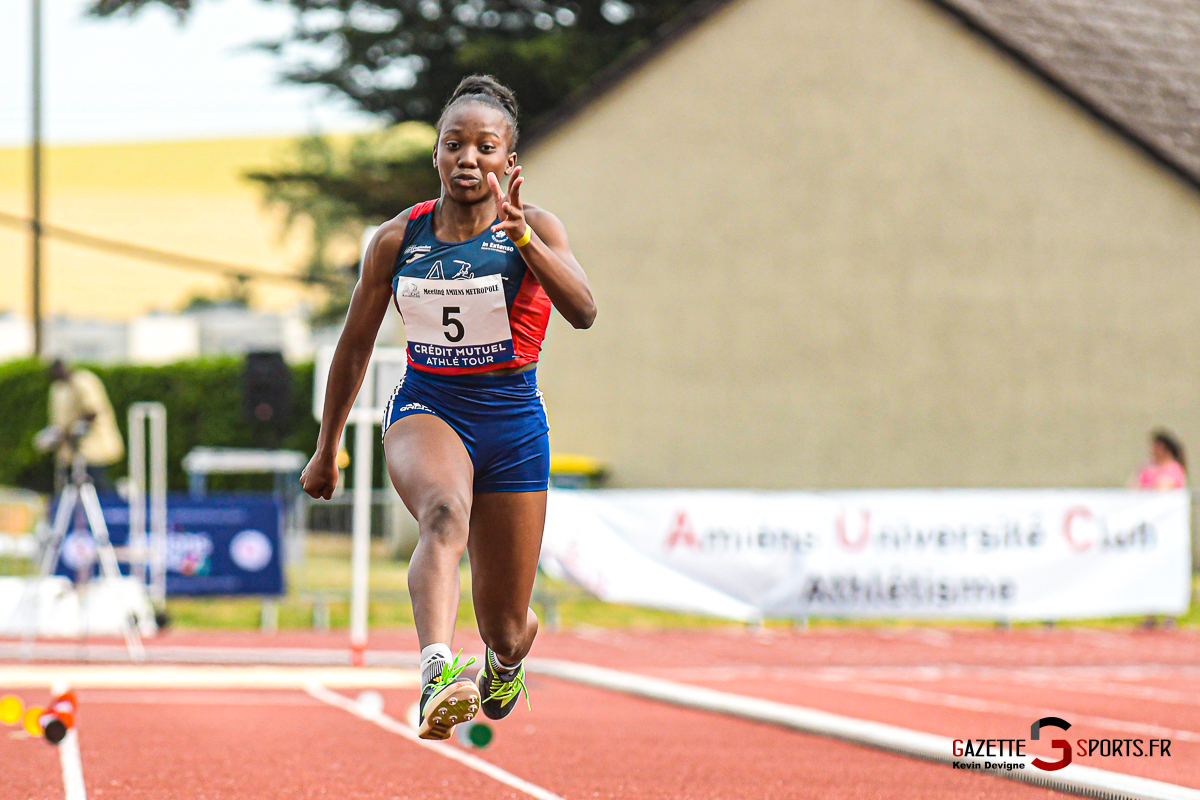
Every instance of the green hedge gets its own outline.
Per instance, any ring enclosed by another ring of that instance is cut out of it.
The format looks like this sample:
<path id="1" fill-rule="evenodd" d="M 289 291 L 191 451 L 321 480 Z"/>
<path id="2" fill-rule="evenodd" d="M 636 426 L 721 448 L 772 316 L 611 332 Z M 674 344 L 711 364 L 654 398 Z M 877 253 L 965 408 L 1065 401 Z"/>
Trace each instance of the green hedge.
<path id="1" fill-rule="evenodd" d="M 196 360 L 155 367 L 126 365 L 81 365 L 95 372 L 104 383 L 115 410 L 121 431 L 127 442 L 127 411 L 130 404 L 151 399 L 165 404 L 167 410 L 168 480 L 170 490 L 187 490 L 187 478 L 181 467 L 182 457 L 195 446 L 270 448 L 294 449 L 311 454 L 320 429 L 311 412 L 313 364 L 292 365 L 292 414 L 283 435 L 270 426 L 246 421 L 242 414 L 240 381 L 243 363 L 240 357 Z M 53 472 L 52 457 L 35 451 L 31 442 L 36 432 L 47 424 L 49 383 L 44 365 L 32 359 L 0 364 L 0 485 L 20 486 L 44 492 L 52 490 Z M 271 476 L 213 476 L 209 486 L 216 490 L 249 489 L 271 489 Z M 126 475 L 128 462 L 123 461 L 109 471 L 113 479 Z"/>

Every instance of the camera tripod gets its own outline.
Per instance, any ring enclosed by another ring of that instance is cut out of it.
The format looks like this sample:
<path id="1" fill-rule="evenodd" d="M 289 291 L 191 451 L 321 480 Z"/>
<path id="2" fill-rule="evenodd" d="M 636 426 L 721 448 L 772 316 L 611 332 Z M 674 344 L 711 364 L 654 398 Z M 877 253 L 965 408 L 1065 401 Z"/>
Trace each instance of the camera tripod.
<path id="1" fill-rule="evenodd" d="M 40 561 L 37 579 L 26 590 L 21 603 L 23 610 L 31 610 L 32 625 L 23 639 L 28 647 L 37 636 L 41 580 L 53 575 L 67 534 L 74 518 L 77 506 L 81 506 L 95 542 L 101 572 L 105 578 L 115 582 L 122 579 L 115 550 L 110 540 L 101 505 L 94 485 L 86 470 L 86 461 L 76 448 L 68 475 L 60 493 L 52 527 Z M 149 623 L 142 617 L 147 613 L 141 608 L 122 616 L 121 627 L 127 650 L 132 660 L 139 661 L 146 659 L 140 632 L 141 625 Z"/>

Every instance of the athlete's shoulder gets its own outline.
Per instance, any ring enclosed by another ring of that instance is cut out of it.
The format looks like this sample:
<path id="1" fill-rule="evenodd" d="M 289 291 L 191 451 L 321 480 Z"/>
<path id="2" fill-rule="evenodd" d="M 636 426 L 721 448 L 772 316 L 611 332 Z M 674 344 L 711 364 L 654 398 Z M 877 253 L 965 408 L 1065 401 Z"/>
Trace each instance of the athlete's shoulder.
<path id="1" fill-rule="evenodd" d="M 381 224 L 373 236 L 368 251 L 369 257 L 365 265 L 368 272 L 377 272 L 390 282 L 391 269 L 399 254 L 405 235 L 409 218 L 409 209 Z"/>
<path id="2" fill-rule="evenodd" d="M 522 208 L 527 220 L 532 224 L 536 224 L 539 222 L 552 220 L 557 223 L 561 224 L 556 216 L 548 210 L 529 203 L 523 203 Z"/>
<path id="3" fill-rule="evenodd" d="M 564 241 L 566 237 L 566 230 L 559 218 L 548 210 L 527 203 L 522 205 L 527 222 L 542 239 L 548 243 Z"/>
<path id="4" fill-rule="evenodd" d="M 409 219 L 407 210 L 381 224 L 374 235 L 373 240 L 376 246 L 381 246 L 398 251 L 405 234 Z"/>
<path id="5" fill-rule="evenodd" d="M 407 209 L 381 225 L 376 235 L 380 243 L 386 243 L 398 252 L 410 223 L 424 216 L 432 214 L 437 202 L 436 199 L 419 203 Z"/>

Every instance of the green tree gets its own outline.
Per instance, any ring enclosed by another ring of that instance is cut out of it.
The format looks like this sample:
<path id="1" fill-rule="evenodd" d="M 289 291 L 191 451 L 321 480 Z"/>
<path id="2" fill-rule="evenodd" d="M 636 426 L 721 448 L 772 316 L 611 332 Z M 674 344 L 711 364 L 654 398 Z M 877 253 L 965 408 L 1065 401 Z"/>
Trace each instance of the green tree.
<path id="1" fill-rule="evenodd" d="M 313 278 L 340 277 L 319 317 L 333 321 L 343 315 L 354 279 L 354 265 L 338 262 L 336 244 L 358 239 L 365 225 L 380 223 L 418 201 L 436 196 L 440 185 L 429 163 L 434 137 L 427 126 L 423 136 L 402 123 L 434 124 L 447 97 L 465 74 L 490 73 L 514 89 L 521 104 L 523 135 L 536 134 L 552 115 L 612 64 L 646 46 L 655 34 L 694 4 L 705 5 L 713 0 L 587 0 L 583 2 L 550 2 L 546 0 L 263 0 L 289 5 L 295 13 L 295 25 L 286 37 L 257 45 L 279 56 L 281 79 L 293 83 L 323 86 L 394 127 L 353 138 L 348 144 L 316 136 L 299 141 L 288 162 L 248 175 L 263 187 L 266 202 L 284 206 L 288 227 L 303 217 L 311 222 L 312 239 L 306 273 Z M 150 5 L 168 6 L 184 21 L 199 0 L 96 0 L 89 11 L 96 16 L 131 15 Z"/>
<path id="2" fill-rule="evenodd" d="M 365 225 L 380 223 L 408 207 L 438 194 L 440 182 L 430 163 L 435 134 L 430 125 L 410 122 L 392 126 L 382 131 L 353 137 L 349 141 L 317 136 L 300 139 L 285 162 L 246 175 L 261 185 L 266 202 L 282 206 L 286 212 L 285 225 L 289 228 L 303 217 L 311 224 L 311 240 L 305 273 L 309 278 L 325 282 L 329 292 L 326 304 L 313 316 L 316 322 L 338 323 L 344 315 L 356 277 L 355 264 L 340 263 L 337 256 L 358 241 Z"/>
<path id="3" fill-rule="evenodd" d="M 292 7 L 296 23 L 288 36 L 258 45 L 280 56 L 281 76 L 289 82 L 324 86 L 354 102 L 360 108 L 392 123 L 414 120 L 434 123 L 447 96 L 463 76 L 477 71 L 491 73 L 516 90 L 527 122 L 535 129 L 540 120 L 617 59 L 649 41 L 653 34 L 692 3 L 688 0 L 593 0 L 586 2 L 547 2 L 543 0 L 272 0 Z M 131 15 L 152 4 L 172 8 L 183 20 L 199 0 L 95 0 L 89 11 L 96 16 Z"/>

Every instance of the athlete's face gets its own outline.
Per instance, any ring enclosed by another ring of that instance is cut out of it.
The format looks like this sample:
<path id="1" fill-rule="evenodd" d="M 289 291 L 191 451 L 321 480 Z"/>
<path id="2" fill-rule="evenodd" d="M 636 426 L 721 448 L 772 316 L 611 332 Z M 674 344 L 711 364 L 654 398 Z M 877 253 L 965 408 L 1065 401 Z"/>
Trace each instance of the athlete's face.
<path id="1" fill-rule="evenodd" d="M 517 154 L 509 152 L 510 131 L 506 116 L 498 109 L 478 102 L 461 102 L 451 108 L 444 118 L 434 158 L 445 193 L 459 203 L 474 204 L 494 199 L 485 176 L 494 172 L 500 181 L 511 172 L 516 163 Z"/>

